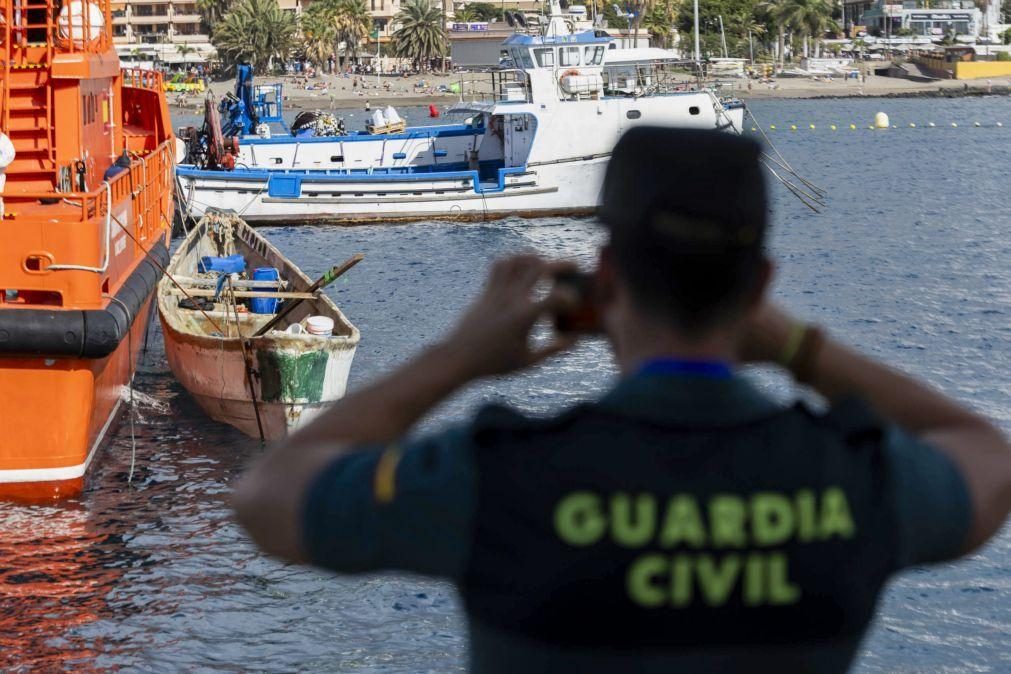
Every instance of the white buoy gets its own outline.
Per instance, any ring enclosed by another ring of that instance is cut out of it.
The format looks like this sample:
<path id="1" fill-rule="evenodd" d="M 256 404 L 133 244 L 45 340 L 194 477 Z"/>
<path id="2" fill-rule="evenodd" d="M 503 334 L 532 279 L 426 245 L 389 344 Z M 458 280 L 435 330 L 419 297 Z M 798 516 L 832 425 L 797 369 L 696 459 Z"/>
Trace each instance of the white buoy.
<path id="1" fill-rule="evenodd" d="M 996 126 L 998 127 L 1002 127 L 1004 125 L 1000 122 L 996 122 Z"/>
<path id="2" fill-rule="evenodd" d="M 913 122 L 909 123 L 909 127 L 912 128 L 916 128 L 916 127 L 915 123 L 911 123 Z"/>
<path id="3" fill-rule="evenodd" d="M 890 124 L 889 118 L 887 114 L 883 112 L 877 112 L 874 117 L 874 126 L 879 129 L 885 129 L 889 128 Z"/>
<path id="4" fill-rule="evenodd" d="M 833 131 L 837 130 L 837 126 L 835 124 L 831 124 L 833 125 L 830 125 L 830 129 Z"/>
<path id="5" fill-rule="evenodd" d="M 982 125 L 978 122 L 974 122 L 974 127 L 979 127 Z"/>
<path id="6" fill-rule="evenodd" d="M 933 128 L 935 127 L 935 124 L 933 122 L 929 122 L 928 125 L 928 127 Z"/>
<path id="7" fill-rule="evenodd" d="M 957 123 L 953 122 L 952 121 L 951 125 L 953 128 L 957 128 Z"/>

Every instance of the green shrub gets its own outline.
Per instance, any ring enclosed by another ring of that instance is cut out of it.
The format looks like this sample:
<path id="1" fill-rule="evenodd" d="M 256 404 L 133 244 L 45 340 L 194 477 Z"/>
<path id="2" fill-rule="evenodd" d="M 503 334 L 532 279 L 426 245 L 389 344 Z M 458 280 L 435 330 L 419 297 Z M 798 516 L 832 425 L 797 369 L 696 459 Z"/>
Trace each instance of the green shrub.
<path id="1" fill-rule="evenodd" d="M 1011 61 L 1011 53 L 1005 52 L 1003 51 L 996 54 L 996 61 L 1000 61 L 1004 62 Z"/>

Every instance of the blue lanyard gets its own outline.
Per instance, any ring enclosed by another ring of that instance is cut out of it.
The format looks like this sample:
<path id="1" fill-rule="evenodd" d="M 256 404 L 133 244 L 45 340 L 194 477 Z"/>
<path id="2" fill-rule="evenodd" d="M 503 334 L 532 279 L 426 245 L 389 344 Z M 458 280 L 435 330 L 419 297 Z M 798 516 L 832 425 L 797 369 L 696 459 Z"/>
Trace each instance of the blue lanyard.
<path id="1" fill-rule="evenodd" d="M 716 379 L 730 378 L 733 373 L 728 363 L 721 361 L 699 360 L 687 360 L 671 358 L 655 358 L 643 364 L 638 373 L 640 375 L 690 375 Z"/>

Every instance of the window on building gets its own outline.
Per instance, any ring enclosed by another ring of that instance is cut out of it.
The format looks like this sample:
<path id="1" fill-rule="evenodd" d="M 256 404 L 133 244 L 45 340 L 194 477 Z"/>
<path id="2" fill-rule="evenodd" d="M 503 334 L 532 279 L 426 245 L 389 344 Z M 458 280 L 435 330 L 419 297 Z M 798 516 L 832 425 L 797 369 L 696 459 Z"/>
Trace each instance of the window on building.
<path id="1" fill-rule="evenodd" d="M 534 50 L 538 66 L 544 68 L 554 68 L 554 50 L 551 48 L 542 48 Z"/>
<path id="2" fill-rule="evenodd" d="M 580 64 L 579 49 L 578 47 L 565 47 L 560 49 L 560 66 L 565 67 L 577 66 Z"/>

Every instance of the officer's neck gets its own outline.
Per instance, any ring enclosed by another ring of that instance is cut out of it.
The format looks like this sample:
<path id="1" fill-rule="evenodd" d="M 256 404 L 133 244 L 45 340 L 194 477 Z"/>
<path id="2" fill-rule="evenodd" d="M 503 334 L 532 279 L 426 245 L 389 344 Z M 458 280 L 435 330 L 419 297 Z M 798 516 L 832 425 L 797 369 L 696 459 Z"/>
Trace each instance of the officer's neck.
<path id="1" fill-rule="evenodd" d="M 619 369 L 623 375 L 629 375 L 639 371 L 645 363 L 657 359 L 670 359 L 700 361 L 716 361 L 733 364 L 737 358 L 738 331 L 735 326 L 720 327 L 700 336 L 687 336 L 674 328 L 640 316 L 629 315 L 629 320 L 612 322 L 608 331 Z"/>

